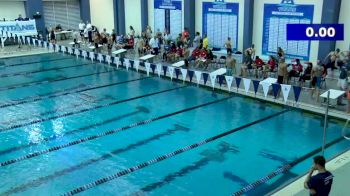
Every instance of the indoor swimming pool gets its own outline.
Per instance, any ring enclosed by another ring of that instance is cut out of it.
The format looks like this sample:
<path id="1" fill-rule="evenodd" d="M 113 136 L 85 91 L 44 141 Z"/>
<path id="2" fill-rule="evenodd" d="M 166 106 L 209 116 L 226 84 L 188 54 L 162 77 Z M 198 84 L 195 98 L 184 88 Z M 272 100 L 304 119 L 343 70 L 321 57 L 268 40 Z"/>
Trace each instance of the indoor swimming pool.
<path id="1" fill-rule="evenodd" d="M 156 75 L 117 68 L 67 55 L 50 53 L 46 54 L 0 59 L 0 195 L 61 195 L 98 180 L 91 188 L 81 191 L 81 195 L 230 195 L 283 166 L 304 156 L 308 157 L 288 171 L 249 191 L 246 195 L 261 195 L 269 193 L 306 172 L 311 165 L 312 157 L 319 153 L 309 153 L 321 147 L 323 134 L 323 116 L 226 92 L 208 90 L 193 84 L 161 79 Z M 326 157 L 331 158 L 350 148 L 350 142 L 342 139 L 342 129 L 345 122 L 335 119 L 330 119 L 327 135 L 327 143 L 331 144 L 326 150 Z M 153 160 L 158 157 L 178 150 L 191 145 L 195 147 L 168 158 Z M 145 167 L 136 170 L 130 169 L 141 164 Z M 111 177 L 121 171 L 120 177 Z M 98 181 L 103 178 L 110 180 Z"/>

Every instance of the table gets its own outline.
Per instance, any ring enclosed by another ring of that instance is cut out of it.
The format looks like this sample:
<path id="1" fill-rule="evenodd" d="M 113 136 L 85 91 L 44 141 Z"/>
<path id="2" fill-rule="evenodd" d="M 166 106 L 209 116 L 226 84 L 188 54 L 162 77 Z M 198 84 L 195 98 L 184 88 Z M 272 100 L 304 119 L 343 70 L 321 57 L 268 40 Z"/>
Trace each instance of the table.
<path id="1" fill-rule="evenodd" d="M 73 31 L 57 31 L 59 32 L 54 32 L 55 35 L 57 40 L 57 35 L 60 35 L 61 41 L 62 39 L 62 35 L 64 35 L 65 39 L 67 39 L 72 36 L 69 35 L 73 34 Z"/>
<path id="2" fill-rule="evenodd" d="M 266 83 L 270 85 L 268 86 L 272 85 L 272 84 L 277 82 L 277 80 L 278 79 L 274 78 L 268 77 L 270 78 L 267 78 L 259 82 L 261 83 L 258 84 Z"/>
<path id="3" fill-rule="evenodd" d="M 219 75 L 223 75 L 226 74 L 227 70 L 226 68 L 221 68 L 219 69 L 214 71 L 209 74 Z"/>
<path id="4" fill-rule="evenodd" d="M 147 55 L 146 55 L 140 58 L 140 60 L 145 61 L 152 63 L 152 59 L 156 56 L 155 55 L 149 54 Z"/>
<path id="5" fill-rule="evenodd" d="M 93 50 L 94 48 L 95 50 L 95 46 L 89 46 L 88 48 Z M 104 45 L 98 44 L 98 48 L 102 47 Z"/>
<path id="6" fill-rule="evenodd" d="M 184 61 L 180 61 L 171 65 L 174 67 L 178 67 L 176 68 L 181 67 L 185 65 L 185 62 Z"/>
<path id="7" fill-rule="evenodd" d="M 117 50 L 111 53 L 113 54 L 120 57 L 120 58 L 124 58 L 125 57 L 125 53 L 128 51 L 125 49 L 121 49 Z"/>
<path id="8" fill-rule="evenodd" d="M 345 95 L 345 91 L 338 90 L 332 89 L 329 90 L 327 91 L 320 95 L 320 97 L 325 98 L 329 97 L 328 96 L 328 91 L 330 92 L 330 94 L 329 98 L 332 99 L 336 99 L 343 95 L 344 93 Z"/>

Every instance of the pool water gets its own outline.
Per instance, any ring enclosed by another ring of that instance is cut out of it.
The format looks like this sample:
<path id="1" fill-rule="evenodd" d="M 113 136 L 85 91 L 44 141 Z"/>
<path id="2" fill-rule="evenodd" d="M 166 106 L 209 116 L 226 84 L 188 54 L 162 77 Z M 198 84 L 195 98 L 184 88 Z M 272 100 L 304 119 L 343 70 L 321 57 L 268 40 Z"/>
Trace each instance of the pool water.
<path id="1" fill-rule="evenodd" d="M 0 72 L 0 195 L 60 195 L 84 185 L 168 153 L 236 128 L 240 129 L 233 133 L 183 153 L 86 190 L 81 195 L 229 195 L 321 146 L 323 130 L 323 117 L 303 111 L 276 105 L 233 94 L 210 91 L 190 84 L 161 79 L 156 76 L 113 68 L 105 65 L 60 54 L 43 54 L 38 55 L 1 59 Z M 250 191 L 246 195 L 261 195 L 266 194 L 304 173 L 310 167 L 313 154 L 309 158 L 287 172 Z M 344 122 L 331 119 L 327 131 L 327 143 L 340 138 Z M 340 139 L 337 143 L 326 149 L 327 158 L 337 155 L 350 147 L 350 143 Z M 239 128 L 249 123 L 253 124 L 244 128 Z"/>

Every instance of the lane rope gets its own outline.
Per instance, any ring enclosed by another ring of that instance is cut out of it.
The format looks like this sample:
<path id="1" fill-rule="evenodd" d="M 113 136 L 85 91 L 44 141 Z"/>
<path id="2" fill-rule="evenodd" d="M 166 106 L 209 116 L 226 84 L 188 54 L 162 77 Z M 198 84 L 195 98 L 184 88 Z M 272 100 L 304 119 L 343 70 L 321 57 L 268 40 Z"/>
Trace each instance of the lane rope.
<path id="1" fill-rule="evenodd" d="M 72 190 L 61 195 L 66 196 L 71 196 L 85 191 L 92 188 L 120 177 L 136 171 L 165 160 L 185 152 L 199 147 L 205 144 L 209 143 L 226 136 L 253 125 L 270 119 L 291 110 L 284 110 L 279 112 L 260 119 L 239 127 L 223 133 L 217 135 L 206 139 L 188 146 L 184 147 L 167 154 L 159 156 L 155 158 L 142 163 L 124 170 L 118 172 L 114 174 L 97 180 L 88 184 L 84 185 Z"/>

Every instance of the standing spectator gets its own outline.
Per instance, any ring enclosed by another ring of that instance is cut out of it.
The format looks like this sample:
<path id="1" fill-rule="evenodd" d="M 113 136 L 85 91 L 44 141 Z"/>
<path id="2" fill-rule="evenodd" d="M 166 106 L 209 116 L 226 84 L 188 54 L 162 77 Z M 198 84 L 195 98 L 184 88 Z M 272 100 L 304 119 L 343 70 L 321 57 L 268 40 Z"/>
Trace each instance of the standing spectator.
<path id="1" fill-rule="evenodd" d="M 232 76 L 236 74 L 236 59 L 232 57 L 232 53 L 228 53 L 228 55 L 226 59 L 226 62 L 227 74 L 225 75 Z"/>
<path id="2" fill-rule="evenodd" d="M 289 72 L 288 77 L 288 81 L 290 81 L 292 77 L 300 77 L 300 75 L 303 71 L 303 66 L 301 64 L 299 59 L 295 59 L 296 63 L 292 65 L 292 69 Z"/>
<path id="3" fill-rule="evenodd" d="M 158 40 L 156 36 L 154 36 L 154 38 L 153 36 L 149 42 L 149 44 L 153 51 L 152 52 L 153 55 L 158 55 L 159 49 L 159 45 Z"/>
<path id="4" fill-rule="evenodd" d="M 255 57 L 255 45 L 253 44 L 252 43 L 251 47 L 250 47 L 246 49 L 251 55 L 253 60 Z"/>
<path id="5" fill-rule="evenodd" d="M 151 28 L 152 27 L 148 26 L 146 28 L 146 37 L 149 39 L 153 38 L 152 37 L 152 33 L 153 33 Z"/>
<path id="6" fill-rule="evenodd" d="M 325 158 L 322 156 L 315 156 L 313 160 L 314 163 L 309 172 L 304 183 L 304 187 L 309 190 L 311 196 L 313 195 L 318 196 L 328 196 L 332 187 L 333 177 L 332 173 L 326 170 L 325 166 L 326 162 Z M 318 172 L 319 173 L 313 176 L 313 174 L 317 169 Z"/>
<path id="7" fill-rule="evenodd" d="M 84 22 L 83 21 L 82 19 L 78 26 L 79 28 L 80 35 L 82 40 L 84 40 L 84 34 L 85 26 L 86 26 Z"/>
<path id="8" fill-rule="evenodd" d="M 86 26 L 86 30 L 88 34 L 88 40 L 90 44 L 93 42 L 93 38 L 92 35 L 93 37 L 92 32 L 92 26 L 89 21 L 87 21 Z"/>
<path id="9" fill-rule="evenodd" d="M 204 35 L 203 44 L 203 48 L 207 49 L 209 46 L 209 40 L 206 34 Z"/>
<path id="10" fill-rule="evenodd" d="M 52 29 L 50 33 L 50 41 L 52 44 L 56 44 L 56 38 L 54 30 Z"/>
<path id="11" fill-rule="evenodd" d="M 348 87 L 348 72 L 350 69 L 348 62 L 343 61 L 344 65 L 345 66 L 340 67 L 340 74 L 338 80 L 337 86 L 338 86 L 340 90 L 345 91 L 347 91 Z M 342 97 L 340 96 L 337 101 L 338 106 L 339 105 L 343 105 L 342 102 Z"/>
<path id="12" fill-rule="evenodd" d="M 283 58 L 284 59 L 285 58 L 285 54 L 283 49 L 280 47 L 278 47 L 277 50 L 277 54 L 276 58 L 279 62 L 279 59 Z"/>
<path id="13" fill-rule="evenodd" d="M 313 64 L 310 62 L 307 63 L 307 68 L 305 69 L 303 74 L 301 75 L 299 79 L 300 85 L 301 86 L 303 86 L 306 80 L 311 80 L 311 79 Z"/>
<path id="14" fill-rule="evenodd" d="M 129 30 L 129 37 L 132 37 L 130 36 L 134 37 L 135 35 L 135 31 L 132 25 L 131 27 L 130 25 Z"/>
<path id="15" fill-rule="evenodd" d="M 193 42 L 193 47 L 196 48 L 200 45 L 201 39 L 200 33 L 198 32 L 197 31 L 194 39 Z"/>
<path id="16" fill-rule="evenodd" d="M 225 43 L 225 47 L 227 51 L 227 55 L 229 53 L 232 53 L 232 44 L 231 39 L 232 38 L 228 37 Z"/>
<path id="17" fill-rule="evenodd" d="M 315 93 L 316 95 L 316 99 L 317 103 L 319 101 L 319 97 L 320 93 L 321 83 L 324 71 L 324 68 L 321 63 L 321 60 L 317 60 L 317 64 L 312 70 L 312 80 L 311 85 L 313 88 L 311 94 L 312 99 Z"/>
<path id="18" fill-rule="evenodd" d="M 284 80 L 287 74 L 287 65 L 285 64 L 285 60 L 286 59 L 282 58 L 279 60 L 278 71 L 278 78 L 277 82 L 280 84 L 283 84 L 284 82 Z"/>
<path id="19" fill-rule="evenodd" d="M 324 62 L 325 66 L 326 64 L 326 68 L 331 70 L 331 74 L 330 72 L 331 77 L 334 77 L 334 70 L 337 69 L 337 65 L 338 61 L 340 58 L 340 49 L 338 48 L 334 51 L 332 51 L 325 57 Z"/>
<path id="20" fill-rule="evenodd" d="M 190 36 L 190 34 L 187 27 L 185 27 L 183 32 L 182 35 L 182 41 L 185 42 L 185 40 L 189 40 Z"/>

